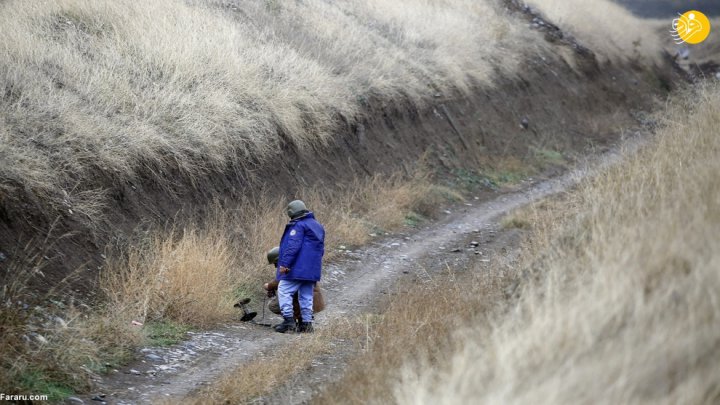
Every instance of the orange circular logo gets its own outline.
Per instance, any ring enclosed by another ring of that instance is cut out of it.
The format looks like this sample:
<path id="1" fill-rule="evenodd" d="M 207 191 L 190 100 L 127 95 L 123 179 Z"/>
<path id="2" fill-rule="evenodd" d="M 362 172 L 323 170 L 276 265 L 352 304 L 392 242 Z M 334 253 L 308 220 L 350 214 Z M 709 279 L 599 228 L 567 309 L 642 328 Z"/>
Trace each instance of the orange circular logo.
<path id="1" fill-rule="evenodd" d="M 690 44 L 698 44 L 704 41 L 709 36 L 711 29 L 710 22 L 706 15 L 701 12 L 695 10 L 691 10 L 681 15 L 677 18 L 673 20 L 672 29 L 673 37 L 677 44 L 687 43 Z"/>

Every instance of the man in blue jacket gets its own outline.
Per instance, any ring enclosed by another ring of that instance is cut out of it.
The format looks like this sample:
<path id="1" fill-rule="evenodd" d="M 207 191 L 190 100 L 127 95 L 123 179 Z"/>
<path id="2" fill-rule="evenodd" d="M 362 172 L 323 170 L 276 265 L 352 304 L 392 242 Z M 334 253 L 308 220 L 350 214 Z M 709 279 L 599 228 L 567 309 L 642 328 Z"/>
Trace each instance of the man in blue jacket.
<path id="1" fill-rule="evenodd" d="M 293 295 L 297 290 L 302 321 L 297 328 L 297 332 L 312 332 L 313 298 L 314 287 L 321 277 L 322 258 L 324 254 L 324 242 L 325 232 L 323 227 L 315 218 L 312 212 L 308 211 L 304 203 L 298 199 L 289 203 L 286 211 L 291 220 L 286 226 L 280 244 L 280 254 L 278 262 L 277 278 L 279 282 L 278 287 L 278 299 L 284 321 L 274 327 L 277 332 L 284 333 L 295 329 L 295 323 L 293 313 Z"/>

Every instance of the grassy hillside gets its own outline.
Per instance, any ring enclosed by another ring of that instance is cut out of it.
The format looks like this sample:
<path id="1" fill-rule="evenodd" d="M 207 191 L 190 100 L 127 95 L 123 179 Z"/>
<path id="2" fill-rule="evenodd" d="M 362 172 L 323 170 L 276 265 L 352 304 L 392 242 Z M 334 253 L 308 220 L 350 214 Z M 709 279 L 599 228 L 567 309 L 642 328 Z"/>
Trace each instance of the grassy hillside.
<path id="1" fill-rule="evenodd" d="M 395 388 L 399 403 L 585 403 L 599 400 L 615 403 L 715 403 L 720 397 L 718 362 L 720 358 L 720 305 L 718 301 L 720 245 L 715 233 L 720 225 L 720 188 L 716 180 L 720 174 L 720 140 L 714 131 L 720 116 L 720 87 L 714 84 L 673 99 L 664 115 L 663 126 L 651 144 L 636 156 L 583 184 L 576 192 L 551 209 L 531 214 L 536 232 L 531 241 L 528 263 L 534 277 L 523 278 L 519 301 L 491 323 L 483 323 L 459 334 L 461 340 L 452 356 L 431 369 L 407 365 L 404 382 Z"/>
<path id="2" fill-rule="evenodd" d="M 283 139 L 302 145 L 326 142 L 341 119 L 352 121 L 372 102 L 423 103 L 439 92 L 469 93 L 475 85 L 491 85 L 495 74 L 512 74 L 530 41 L 526 31 L 508 24 L 495 2 L 449 1 L 296 2 L 266 1 L 252 2 L 163 0 L 150 2 L 65 0 L 37 2 L 8 1 L 0 4 L 0 201 L 6 204 L 22 189 L 40 200 L 74 206 L 81 218 L 97 216 L 103 190 L 93 190 L 98 174 L 119 180 L 131 179 L 141 172 L 162 178 L 167 168 L 177 168 L 186 176 L 223 169 L 229 160 L 252 162 L 268 157 Z"/>
<path id="3" fill-rule="evenodd" d="M 520 262 L 498 255 L 490 268 L 479 263 L 477 267 L 435 278 L 432 283 L 406 286 L 363 337 L 373 343 L 355 359 L 342 379 L 321 395 L 318 403 L 398 403 L 402 404 L 511 403 L 569 404 L 584 403 L 716 403 L 720 397 L 718 362 L 720 358 L 720 274 L 720 242 L 716 236 L 720 221 L 720 187 L 716 180 L 720 174 L 720 140 L 714 131 L 720 116 L 720 85 L 712 83 L 672 97 L 665 111 L 657 113 L 660 129 L 639 152 L 628 153 L 624 161 L 581 183 L 576 190 L 508 216 L 505 224 L 531 229 L 522 248 Z"/>
<path id="4" fill-rule="evenodd" d="M 72 209 L 77 221 L 97 221 L 101 216 L 109 183 L 129 181 L 142 176 L 152 177 L 161 184 L 177 173 L 190 180 L 204 173 L 224 171 L 230 161 L 248 166 L 271 156 L 284 141 L 303 146 L 328 142 L 339 124 L 356 120 L 373 105 L 389 103 L 422 105 L 439 93 L 467 94 L 479 86 L 493 86 L 494 78 L 511 76 L 526 58 L 546 46 L 522 23 L 508 19 L 501 2 L 492 0 L 331 2 L 318 0 L 300 2 L 262 1 L 257 2 L 161 0 L 148 3 L 66 0 L 33 2 L 7 1 L 0 4 L 0 204 L 39 203 L 45 211 Z M 630 14 L 603 1 L 592 6 L 592 12 L 563 14 L 566 9 L 548 0 L 535 3 L 605 59 L 657 55 L 657 45 L 641 30 L 613 34 L 608 42 L 593 33 L 599 10 L 625 22 Z"/>

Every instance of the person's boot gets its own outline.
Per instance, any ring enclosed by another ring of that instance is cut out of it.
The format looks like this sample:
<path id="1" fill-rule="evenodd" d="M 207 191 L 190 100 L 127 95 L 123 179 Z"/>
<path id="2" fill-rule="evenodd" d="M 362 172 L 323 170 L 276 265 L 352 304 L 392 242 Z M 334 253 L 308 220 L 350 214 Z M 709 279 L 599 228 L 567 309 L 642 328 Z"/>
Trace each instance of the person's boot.
<path id="1" fill-rule="evenodd" d="M 289 331 L 295 331 L 296 327 L 296 325 L 295 321 L 293 317 L 285 317 L 283 322 L 279 324 L 274 326 L 274 330 L 277 332 L 281 333 L 285 333 Z"/>
<path id="2" fill-rule="evenodd" d="M 297 330 L 298 333 L 312 333 L 314 330 L 312 324 L 312 322 L 300 322 L 300 323 Z"/>

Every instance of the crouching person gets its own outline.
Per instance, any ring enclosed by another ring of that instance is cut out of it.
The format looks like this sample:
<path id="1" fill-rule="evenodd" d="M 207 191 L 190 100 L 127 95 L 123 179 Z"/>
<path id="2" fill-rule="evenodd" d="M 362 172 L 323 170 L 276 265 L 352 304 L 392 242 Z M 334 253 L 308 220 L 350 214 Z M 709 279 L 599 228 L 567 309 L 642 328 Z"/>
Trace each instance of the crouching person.
<path id="1" fill-rule="evenodd" d="M 274 280 L 264 284 L 263 288 L 267 291 L 267 296 L 271 298 L 268 305 L 268 309 L 272 312 L 278 315 L 282 314 L 277 296 L 277 291 L 279 282 L 278 280 Z M 313 314 L 320 312 L 326 307 L 319 283 L 316 283 L 314 288 L 313 297 Z M 297 291 L 293 296 L 293 314 L 296 326 L 300 325 L 303 321 L 301 315 L 298 293 Z M 277 269 L 277 265 L 279 254 L 279 248 L 276 247 L 267 252 L 268 264 L 274 265 Z"/>
<path id="2" fill-rule="evenodd" d="M 297 327 L 298 332 L 312 332 L 313 308 L 313 295 L 316 284 L 321 277 L 322 258 L 324 254 L 324 242 L 325 232 L 323 227 L 315 218 L 313 213 L 308 211 L 304 203 L 298 199 L 288 204 L 287 211 L 290 221 L 286 226 L 280 244 L 280 248 L 276 278 L 279 282 L 277 292 L 280 309 L 284 320 L 281 324 L 274 326 L 276 331 L 282 333 L 295 330 L 295 322 L 293 312 L 293 295 L 297 292 L 302 322 Z"/>

